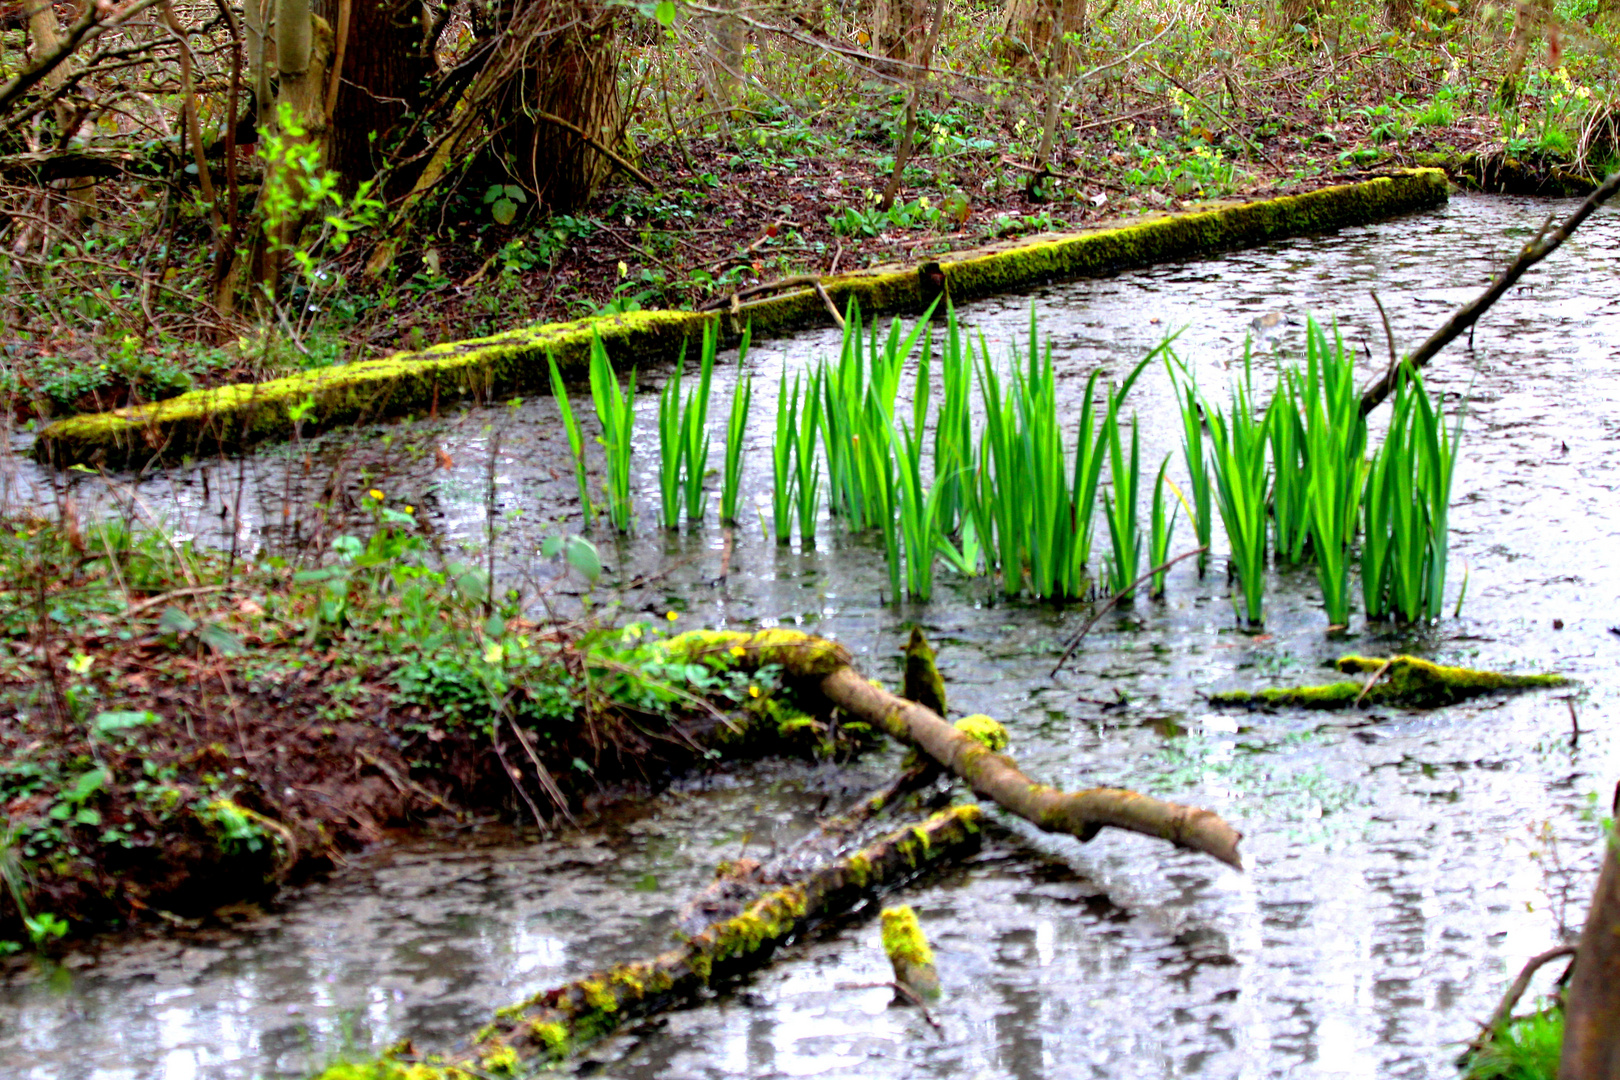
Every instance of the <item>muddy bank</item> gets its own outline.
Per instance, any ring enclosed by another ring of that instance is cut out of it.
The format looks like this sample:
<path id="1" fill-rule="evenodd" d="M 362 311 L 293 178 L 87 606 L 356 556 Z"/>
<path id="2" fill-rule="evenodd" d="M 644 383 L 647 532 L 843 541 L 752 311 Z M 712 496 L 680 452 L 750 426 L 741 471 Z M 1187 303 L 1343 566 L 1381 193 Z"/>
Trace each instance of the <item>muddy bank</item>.
<path id="1" fill-rule="evenodd" d="M 779 703 L 782 676 L 767 669 L 736 680 L 665 661 L 649 628 L 542 627 L 519 616 L 512 598 L 492 609 L 473 570 L 438 568 L 404 525 L 386 526 L 322 566 L 243 565 L 113 524 L 70 523 L 10 522 L 0 543 L 8 584 L 0 595 L 0 631 L 8 647 L 0 671 L 0 800 L 7 817 L 8 889 L 0 903 L 0 939 L 55 950 L 62 938 L 122 925 L 184 922 L 317 874 L 396 829 L 461 829 L 479 820 L 522 821 L 542 829 L 584 817 L 628 793 L 658 788 L 686 769 L 777 754 L 851 753 L 860 740 Z"/>

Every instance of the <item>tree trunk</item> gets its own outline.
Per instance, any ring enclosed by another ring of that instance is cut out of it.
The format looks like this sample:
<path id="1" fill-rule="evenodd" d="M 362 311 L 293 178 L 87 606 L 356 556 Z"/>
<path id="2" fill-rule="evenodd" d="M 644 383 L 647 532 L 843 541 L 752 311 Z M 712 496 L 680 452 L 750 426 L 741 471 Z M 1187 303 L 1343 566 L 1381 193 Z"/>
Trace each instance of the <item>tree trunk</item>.
<path id="1" fill-rule="evenodd" d="M 588 201 L 612 170 L 612 163 L 567 125 L 573 125 L 608 147 L 621 142 L 625 120 L 617 85 L 620 50 L 615 9 L 603 4 L 563 4 L 556 0 L 536 0 L 552 13 L 548 23 L 530 30 L 532 46 L 519 73 L 509 80 L 505 91 L 507 105 L 496 114 L 511 120 L 496 142 L 514 166 L 518 180 L 553 211 L 574 210 Z"/>
<path id="2" fill-rule="evenodd" d="M 1050 61 L 1049 79 L 1070 75 L 1074 72 L 1074 50 L 1063 46 L 1064 35 L 1082 33 L 1087 13 L 1086 0 L 1009 0 L 1003 12 L 1001 46 L 1004 56 L 1014 67 L 1031 74 Z"/>
<path id="3" fill-rule="evenodd" d="M 1565 1005 L 1565 1029 L 1558 1080 L 1620 1080 L 1620 860 L 1616 857 L 1620 839 L 1611 827 L 1608 834 L 1602 866 L 1592 902 L 1579 942 Z"/>
<path id="4" fill-rule="evenodd" d="M 929 0 L 879 0 L 874 6 L 874 29 L 873 38 L 875 50 L 884 57 L 909 63 L 917 62 L 928 33 Z"/>
<path id="5" fill-rule="evenodd" d="M 422 22 L 422 5 L 404 0 L 350 0 L 349 32 L 342 53 L 342 63 L 330 137 L 329 167 L 342 176 L 348 188 L 378 175 L 397 150 L 401 120 L 420 103 L 433 65 Z M 318 11 L 333 27 L 340 25 L 341 0 L 324 0 Z M 396 193 L 409 186 L 410 177 L 395 175 L 389 187 Z"/>

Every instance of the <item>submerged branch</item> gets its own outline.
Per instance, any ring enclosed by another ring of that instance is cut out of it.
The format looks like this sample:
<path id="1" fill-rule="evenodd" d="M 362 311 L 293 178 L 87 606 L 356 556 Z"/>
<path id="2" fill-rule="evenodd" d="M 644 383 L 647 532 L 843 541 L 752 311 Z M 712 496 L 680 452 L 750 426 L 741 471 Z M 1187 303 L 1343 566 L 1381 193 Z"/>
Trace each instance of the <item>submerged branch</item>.
<path id="1" fill-rule="evenodd" d="M 843 645 L 797 631 L 777 628 L 751 633 L 724 631 L 695 631 L 672 638 L 666 645 L 672 653 L 718 665 L 779 665 L 791 679 L 816 686 L 827 699 L 860 720 L 925 753 L 984 796 L 1047 832 L 1067 833 L 1087 842 L 1105 825 L 1141 833 L 1208 854 L 1236 868 L 1243 869 L 1238 847 L 1242 835 L 1212 811 L 1159 800 L 1123 789 L 1097 788 L 1071 793 L 1033 782 L 1007 757 L 993 751 L 973 735 L 952 726 L 931 709 L 891 693 L 867 681 L 850 666 L 852 658 Z"/>
<path id="2" fill-rule="evenodd" d="M 558 1059 L 630 1021 L 699 997 L 718 981 L 761 966 L 777 948 L 819 921 L 846 911 L 874 893 L 903 882 L 924 869 L 974 852 L 980 844 L 981 811 L 969 804 L 941 812 L 923 822 L 895 831 L 856 853 L 827 865 L 800 881 L 762 895 L 736 917 L 717 922 L 655 959 L 619 965 L 542 993 L 496 1013 L 496 1021 L 479 1034 L 477 1051 L 467 1065 L 501 1075 L 515 1075 L 519 1061 L 543 1062 Z M 362 1076 L 417 1075 L 402 1068 L 403 1060 L 364 1066 L 338 1066 L 324 1074 L 324 1080 L 342 1080 Z M 428 1061 L 427 1068 L 441 1066 L 444 1075 L 458 1075 L 452 1062 Z"/>

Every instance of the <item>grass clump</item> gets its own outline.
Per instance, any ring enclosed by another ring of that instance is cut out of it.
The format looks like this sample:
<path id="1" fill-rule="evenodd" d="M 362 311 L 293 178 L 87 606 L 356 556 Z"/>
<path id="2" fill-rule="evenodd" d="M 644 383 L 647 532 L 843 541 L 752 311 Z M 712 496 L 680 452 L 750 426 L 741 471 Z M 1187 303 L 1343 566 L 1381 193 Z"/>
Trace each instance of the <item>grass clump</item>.
<path id="1" fill-rule="evenodd" d="M 1564 1030 L 1564 1018 L 1561 1010 L 1549 1005 L 1527 1016 L 1510 1019 L 1495 1030 L 1483 1047 L 1468 1058 L 1462 1080 L 1557 1080 Z"/>

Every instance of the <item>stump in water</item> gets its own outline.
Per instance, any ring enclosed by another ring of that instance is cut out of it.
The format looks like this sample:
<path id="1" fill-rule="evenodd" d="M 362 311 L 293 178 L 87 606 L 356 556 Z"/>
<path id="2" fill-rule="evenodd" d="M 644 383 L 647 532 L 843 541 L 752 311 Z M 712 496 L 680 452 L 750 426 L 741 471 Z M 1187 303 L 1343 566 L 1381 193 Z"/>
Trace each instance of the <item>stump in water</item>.
<path id="1" fill-rule="evenodd" d="M 891 963 L 896 981 L 926 999 L 938 998 L 941 990 L 933 954 L 914 911 L 908 904 L 897 907 L 884 909 L 881 914 L 882 936 L 883 947 Z"/>
<path id="2" fill-rule="evenodd" d="M 936 654 L 919 629 L 913 626 L 909 641 L 904 651 L 905 661 L 903 692 L 904 697 L 930 708 L 943 717 L 947 715 L 945 686 L 937 667 Z"/>

